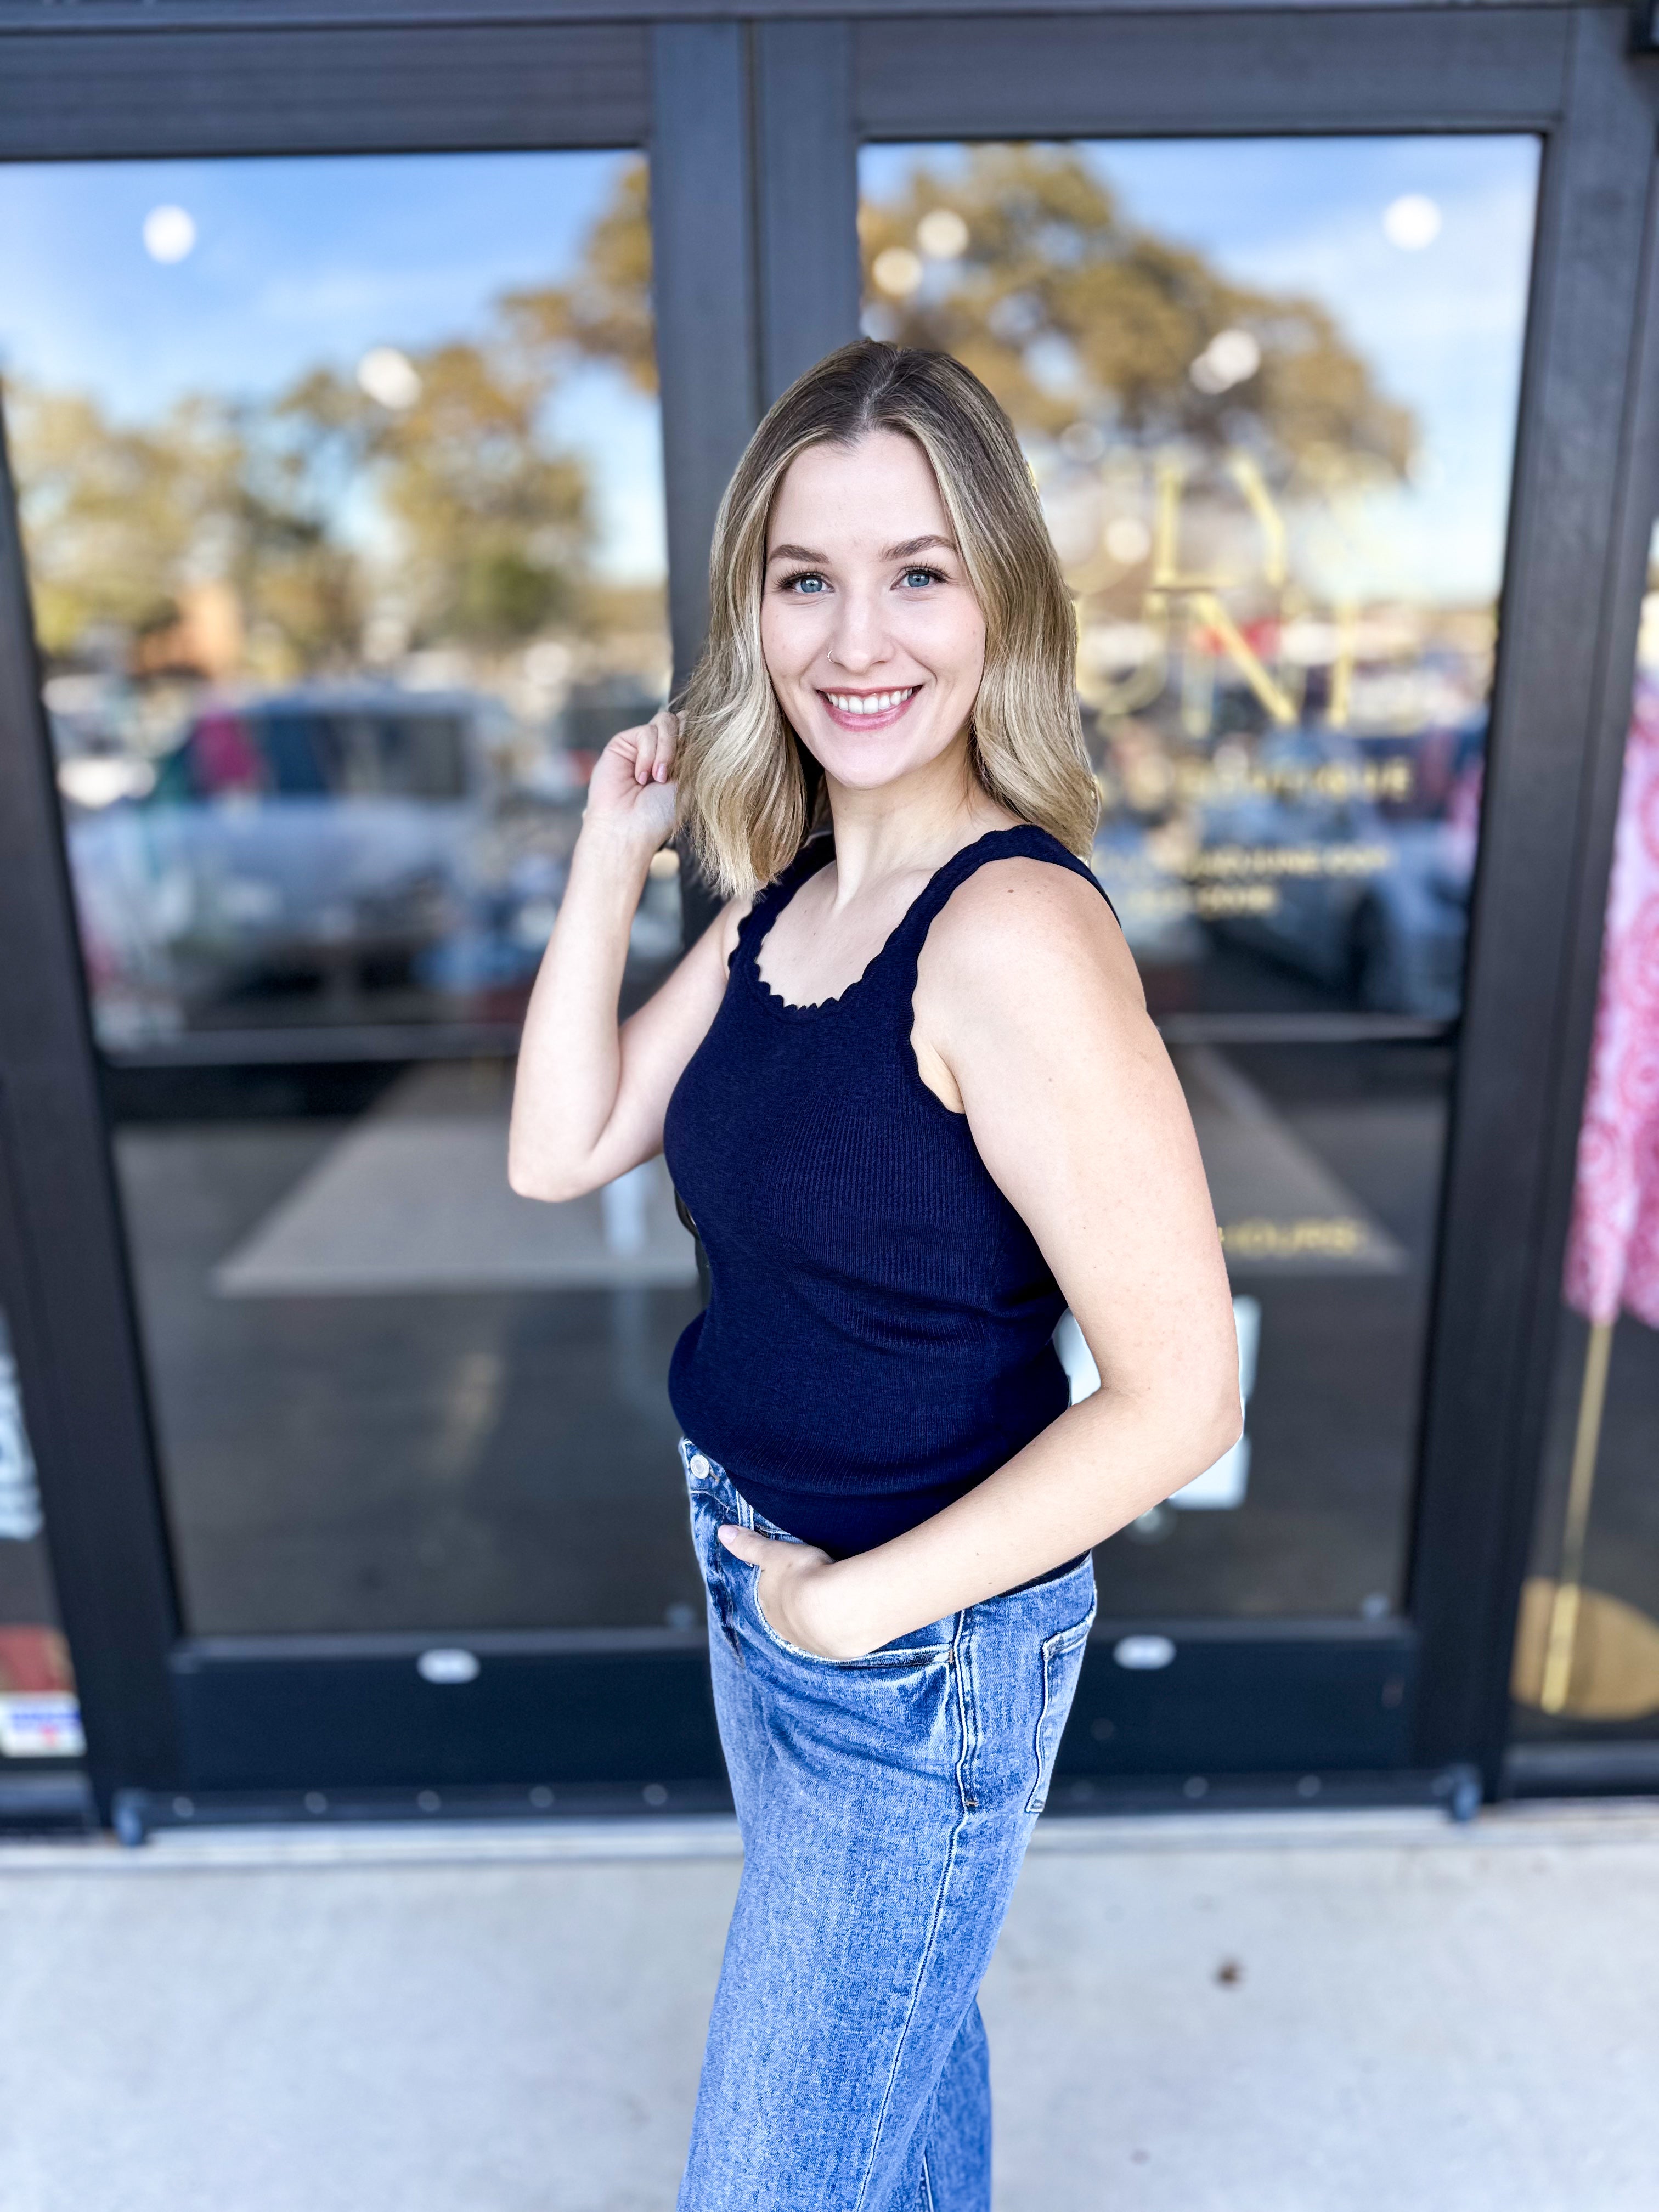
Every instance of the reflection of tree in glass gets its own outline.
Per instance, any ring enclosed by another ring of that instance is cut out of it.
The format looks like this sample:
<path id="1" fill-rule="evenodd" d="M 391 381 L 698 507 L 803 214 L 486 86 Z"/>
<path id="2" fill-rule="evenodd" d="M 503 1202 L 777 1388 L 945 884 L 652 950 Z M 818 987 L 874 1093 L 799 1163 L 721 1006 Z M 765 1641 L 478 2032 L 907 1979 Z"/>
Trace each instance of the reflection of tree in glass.
<path id="1" fill-rule="evenodd" d="M 36 625 L 45 651 L 59 655 L 96 624 L 135 636 L 177 619 L 174 593 L 188 580 L 194 550 L 223 535 L 222 526 L 237 507 L 243 453 L 234 428 L 216 402 L 183 400 L 158 422 L 137 428 L 112 426 L 94 400 L 78 393 L 46 392 L 9 379 L 5 392 L 6 416 L 28 541 Z"/>
<path id="2" fill-rule="evenodd" d="M 586 474 L 579 459 L 549 448 L 541 417 L 552 379 L 522 368 L 496 330 L 479 343 L 453 341 L 408 356 L 416 394 L 406 407 L 387 408 L 330 368 L 311 371 L 273 404 L 251 475 L 269 477 L 288 511 L 324 520 L 337 512 L 342 493 L 357 474 L 368 474 L 397 537 L 396 586 L 412 640 L 498 648 L 512 645 L 573 614 L 589 540 Z"/>
<path id="3" fill-rule="evenodd" d="M 556 370 L 574 355 L 619 366 L 638 390 L 649 393 L 658 389 L 651 298 L 652 252 L 647 169 L 639 163 L 623 170 L 610 205 L 598 219 L 586 239 L 580 264 L 568 284 L 506 295 L 500 303 L 508 330 L 530 357 Z"/>
<path id="4" fill-rule="evenodd" d="M 907 343 L 945 348 L 965 362 L 997 393 L 1024 434 L 1057 435 L 1077 425 L 1142 447 L 1180 438 L 1210 452 L 1248 447 L 1278 480 L 1323 451 L 1365 455 L 1394 473 L 1407 468 L 1414 436 L 1410 414 L 1382 396 L 1324 307 L 1309 298 L 1258 291 L 1231 282 L 1199 253 L 1129 222 L 1111 187 L 1079 154 L 1061 147 L 977 146 L 948 167 L 917 167 L 896 197 L 865 205 L 860 222 L 872 328 Z"/>
<path id="5" fill-rule="evenodd" d="M 204 586 L 234 594 L 234 628 L 247 639 L 249 666 L 274 678 L 351 665 L 363 653 L 365 623 L 390 605 L 404 642 L 497 653 L 598 615 L 648 629 L 629 592 L 592 575 L 592 526 L 586 466 L 550 436 L 547 406 L 564 374 L 584 359 L 612 363 L 639 389 L 654 386 L 644 166 L 631 165 L 592 230 L 569 283 L 501 297 L 479 336 L 382 356 L 402 367 L 404 387 L 367 392 L 352 374 L 319 366 L 266 401 L 191 394 L 146 425 L 119 424 L 91 396 L 9 385 L 5 404 L 29 553 L 38 634 L 48 658 L 60 662 L 85 649 L 98 632 L 130 641 L 173 634 Z"/>

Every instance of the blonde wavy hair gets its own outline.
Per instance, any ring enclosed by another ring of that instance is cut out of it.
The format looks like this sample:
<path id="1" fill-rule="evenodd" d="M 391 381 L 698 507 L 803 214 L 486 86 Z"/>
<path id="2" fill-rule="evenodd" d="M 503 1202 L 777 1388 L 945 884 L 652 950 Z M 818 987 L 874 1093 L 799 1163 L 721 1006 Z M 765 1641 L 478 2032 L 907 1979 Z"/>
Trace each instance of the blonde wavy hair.
<path id="1" fill-rule="evenodd" d="M 676 832 L 723 896 L 748 895 L 781 872 L 828 812 L 822 770 L 787 722 L 766 671 L 760 636 L 769 520 L 785 472 L 800 452 L 820 442 L 849 447 L 878 429 L 911 437 L 928 459 L 986 628 L 984 672 L 969 723 L 970 768 L 986 793 L 1022 819 L 1048 830 L 1079 856 L 1088 859 L 1098 817 L 1098 793 L 1084 743 L 1075 690 L 1076 619 L 1029 470 L 1007 416 L 981 381 L 950 355 L 863 339 L 826 356 L 777 399 L 752 437 L 722 500 L 712 541 L 708 641 L 680 702 Z"/>

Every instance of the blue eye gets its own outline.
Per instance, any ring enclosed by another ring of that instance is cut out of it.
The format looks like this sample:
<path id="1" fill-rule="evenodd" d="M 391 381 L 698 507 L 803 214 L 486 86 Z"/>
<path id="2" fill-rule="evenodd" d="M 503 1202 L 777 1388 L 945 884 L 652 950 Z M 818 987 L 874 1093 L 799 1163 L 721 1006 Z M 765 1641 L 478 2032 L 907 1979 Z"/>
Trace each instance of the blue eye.
<path id="1" fill-rule="evenodd" d="M 799 595 L 817 595 L 828 588 L 826 579 L 818 572 L 800 572 L 786 577 L 782 581 L 781 588 L 787 592 L 793 592 Z"/>
<path id="2" fill-rule="evenodd" d="M 945 579 L 941 572 L 934 568 L 922 567 L 908 568 L 904 572 L 902 580 L 907 587 L 918 583 L 924 586 L 944 582 Z"/>

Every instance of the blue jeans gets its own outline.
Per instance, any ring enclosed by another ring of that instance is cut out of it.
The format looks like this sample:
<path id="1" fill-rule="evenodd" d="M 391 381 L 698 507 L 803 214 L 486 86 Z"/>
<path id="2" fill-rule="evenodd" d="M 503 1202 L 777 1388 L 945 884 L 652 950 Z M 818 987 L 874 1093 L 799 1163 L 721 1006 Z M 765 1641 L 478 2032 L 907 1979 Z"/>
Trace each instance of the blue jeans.
<path id="1" fill-rule="evenodd" d="M 726 1522 L 796 1541 L 749 1506 L 720 1467 L 682 1437 L 694 1539 L 707 1589 L 714 1699 L 745 1855 L 713 2012 L 678 2212 L 987 2212 L 990 2201 L 990 2106 L 987 2044 L 976 1999 L 1048 1781 L 1095 1613 L 1092 1565 L 966 1608 L 851 1662 L 818 1657 L 777 1636 L 756 1602 L 758 1571 L 725 1550 L 715 1532 Z"/>

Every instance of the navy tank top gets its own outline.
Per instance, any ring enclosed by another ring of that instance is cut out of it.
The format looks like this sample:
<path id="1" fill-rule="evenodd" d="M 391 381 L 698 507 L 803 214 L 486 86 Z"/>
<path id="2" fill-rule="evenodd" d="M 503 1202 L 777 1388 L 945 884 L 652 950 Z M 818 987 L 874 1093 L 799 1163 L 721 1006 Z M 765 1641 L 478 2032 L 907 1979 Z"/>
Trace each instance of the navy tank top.
<path id="1" fill-rule="evenodd" d="M 954 890 L 986 862 L 1020 855 L 1065 865 L 1102 890 L 1090 869 L 1048 831 L 1024 823 L 985 833 L 938 869 L 860 977 L 833 1000 L 792 1006 L 768 987 L 756 964 L 764 933 L 803 881 L 835 857 L 832 834 L 812 837 L 781 875 L 761 889 L 741 922 L 720 1007 L 671 1096 L 664 1123 L 666 1164 L 708 1253 L 710 1297 L 675 1345 L 668 1393 L 683 1431 L 718 1462 L 759 1513 L 839 1558 L 887 1541 L 962 1496 L 1019 1450 L 1067 1407 L 1070 1388 L 1051 1340 L 1066 1302 L 1031 1233 L 985 1167 L 967 1123 L 922 1082 L 910 1040 L 919 955 L 931 923 Z"/>

